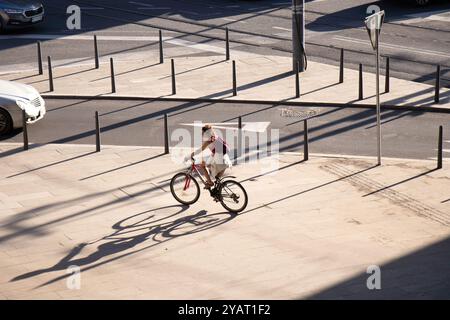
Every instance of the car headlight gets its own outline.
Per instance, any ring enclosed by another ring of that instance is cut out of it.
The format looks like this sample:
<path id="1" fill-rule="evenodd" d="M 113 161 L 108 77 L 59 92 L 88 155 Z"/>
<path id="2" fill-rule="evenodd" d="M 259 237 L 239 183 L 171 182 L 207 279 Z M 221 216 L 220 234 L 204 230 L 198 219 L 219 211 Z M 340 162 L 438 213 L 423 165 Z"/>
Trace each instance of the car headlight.
<path id="1" fill-rule="evenodd" d="M 20 14 L 24 11 L 20 9 L 4 9 L 5 12 L 9 14 Z"/>

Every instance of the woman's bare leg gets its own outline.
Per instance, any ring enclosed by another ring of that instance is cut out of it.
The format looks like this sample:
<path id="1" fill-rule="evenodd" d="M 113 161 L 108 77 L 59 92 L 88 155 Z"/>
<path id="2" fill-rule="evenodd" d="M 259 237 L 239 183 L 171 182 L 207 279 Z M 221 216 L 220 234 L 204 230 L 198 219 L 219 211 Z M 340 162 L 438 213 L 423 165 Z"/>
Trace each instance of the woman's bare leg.
<path id="1" fill-rule="evenodd" d="M 206 167 L 205 162 L 202 162 L 201 167 L 203 170 L 203 172 L 206 178 L 207 184 L 207 185 L 211 186 L 214 185 L 214 184 L 211 179 L 208 171 Z"/>

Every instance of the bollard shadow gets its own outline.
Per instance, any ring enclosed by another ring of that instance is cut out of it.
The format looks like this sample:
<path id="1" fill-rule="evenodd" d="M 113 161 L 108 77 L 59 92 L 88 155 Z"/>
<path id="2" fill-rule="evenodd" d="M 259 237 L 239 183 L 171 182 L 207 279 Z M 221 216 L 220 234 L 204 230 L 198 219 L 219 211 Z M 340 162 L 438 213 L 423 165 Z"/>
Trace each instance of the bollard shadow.
<path id="1" fill-rule="evenodd" d="M 179 216 L 189 208 L 181 205 L 172 205 L 158 208 L 134 214 L 112 225 L 113 232 L 95 241 L 80 244 L 76 246 L 53 266 L 29 272 L 15 277 L 9 281 L 14 282 L 57 271 L 65 271 L 72 265 L 80 266 L 82 272 L 140 253 L 178 238 L 212 229 L 233 220 L 237 215 L 223 212 L 209 214 L 204 210 L 185 216 Z M 48 281 L 35 288 L 43 287 L 70 276 L 70 274 L 64 274 Z M 82 256 L 85 250 L 96 245 L 94 251 Z M 143 247 L 143 243 L 149 243 Z"/>
<path id="2" fill-rule="evenodd" d="M 89 179 L 103 175 L 127 168 L 155 159 L 161 157 L 165 155 L 165 153 L 164 153 L 154 156 L 135 162 L 116 168 L 112 169 L 99 173 L 80 179 L 80 181 L 88 180 Z"/>
<path id="3" fill-rule="evenodd" d="M 148 65 L 141 67 L 133 69 L 118 73 L 115 73 L 115 77 L 120 76 L 131 73 L 143 70 L 154 67 L 155 66 L 160 65 L 160 63 L 153 63 L 155 64 Z M 107 77 L 103 77 L 91 80 L 90 82 L 95 82 L 103 80 L 109 79 L 112 77 L 110 76 L 105 76 Z"/>
<path id="4" fill-rule="evenodd" d="M 42 166 L 32 169 L 15 174 L 5 177 L 7 178 L 12 178 L 37 171 L 47 168 L 51 167 L 64 163 L 72 161 L 78 159 L 83 158 L 96 153 L 94 150 L 93 152 L 89 152 L 84 154 L 79 155 L 66 159 L 52 163 Z"/>
<path id="5" fill-rule="evenodd" d="M 85 73 L 93 71 L 97 70 L 96 69 L 92 67 L 92 68 L 85 69 L 70 73 L 59 76 L 53 76 L 53 79 L 59 79 L 68 77 Z M 39 80 L 31 82 L 27 82 L 26 84 L 30 85 L 39 83 L 48 82 L 49 81 L 47 77 L 46 79 Z M 53 70 L 55 70 L 55 67 L 53 67 Z"/>
<path id="6" fill-rule="evenodd" d="M 390 185 L 374 191 L 366 194 L 362 196 L 365 197 L 370 196 L 380 192 L 382 192 L 389 189 L 408 182 L 421 177 L 424 176 L 425 176 L 439 169 L 435 168 L 427 171 L 406 179 Z"/>

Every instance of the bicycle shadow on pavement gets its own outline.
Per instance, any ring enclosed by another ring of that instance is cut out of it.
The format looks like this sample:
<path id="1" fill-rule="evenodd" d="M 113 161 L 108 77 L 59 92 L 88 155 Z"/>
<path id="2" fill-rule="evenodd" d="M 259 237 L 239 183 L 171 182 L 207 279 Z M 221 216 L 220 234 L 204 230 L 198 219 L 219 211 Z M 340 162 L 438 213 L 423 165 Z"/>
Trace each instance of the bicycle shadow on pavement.
<path id="1" fill-rule="evenodd" d="M 9 281 L 14 282 L 34 277 L 43 274 L 58 271 L 64 271 L 64 274 L 48 281 L 34 288 L 38 289 L 68 277 L 72 274 L 66 274 L 66 270 L 72 266 L 78 266 L 83 272 L 146 250 L 180 237 L 190 235 L 217 227 L 234 219 L 238 215 L 226 212 L 220 212 L 208 214 L 206 210 L 200 210 L 194 214 L 178 217 L 190 207 L 181 205 L 171 205 L 145 211 L 128 217 L 116 223 L 112 227 L 113 231 L 102 238 L 88 243 L 81 243 L 70 250 L 71 251 L 53 266 L 29 272 L 15 277 Z M 88 247 L 97 244 L 96 251 L 82 256 Z M 149 245 L 139 248 L 137 247 L 147 241 L 151 241 Z M 158 212 L 165 212 L 169 211 L 168 215 L 161 216 Z M 134 247 L 135 251 L 128 251 Z"/>

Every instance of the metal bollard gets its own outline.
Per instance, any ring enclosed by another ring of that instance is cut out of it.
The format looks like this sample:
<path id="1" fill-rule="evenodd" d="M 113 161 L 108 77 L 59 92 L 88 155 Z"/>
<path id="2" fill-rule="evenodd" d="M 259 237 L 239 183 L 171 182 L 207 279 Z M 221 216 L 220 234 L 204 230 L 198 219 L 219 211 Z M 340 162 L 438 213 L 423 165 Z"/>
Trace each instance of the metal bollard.
<path id="1" fill-rule="evenodd" d="M 37 46 L 38 62 L 38 66 L 39 74 L 42 75 L 43 73 L 42 55 L 41 46 L 41 42 L 39 41 L 37 41 Z"/>
<path id="2" fill-rule="evenodd" d="M 25 110 L 22 110 L 22 117 L 23 135 L 23 147 L 24 151 L 28 150 L 29 148 L 28 135 L 26 118 L 26 114 Z"/>
<path id="3" fill-rule="evenodd" d="M 54 87 L 53 76 L 52 67 L 51 58 L 52 57 L 48 56 L 48 65 L 49 83 L 49 91 L 52 92 L 54 91 Z"/>
<path id="4" fill-rule="evenodd" d="M 300 89 L 299 72 L 300 68 L 299 67 L 299 63 L 297 60 L 296 64 L 295 73 L 295 80 L 296 96 L 294 97 L 299 98 L 300 96 Z"/>
<path id="5" fill-rule="evenodd" d="M 443 159 L 443 125 L 439 126 L 438 142 L 438 146 L 437 165 L 437 169 L 440 169 L 444 166 L 442 165 Z"/>
<path id="6" fill-rule="evenodd" d="M 358 99 L 361 100 L 363 100 L 363 77 L 362 64 L 359 64 L 359 95 Z"/>
<path id="7" fill-rule="evenodd" d="M 99 115 L 98 111 L 95 111 L 95 121 L 96 139 L 96 152 L 100 152 L 101 150 L 101 145 L 100 132 Z"/>
<path id="8" fill-rule="evenodd" d="M 176 93 L 176 87 L 175 70 L 174 59 L 171 59 L 171 65 L 172 81 L 172 95 L 175 95 Z"/>
<path id="9" fill-rule="evenodd" d="M 343 83 L 344 81 L 344 50 L 342 47 L 340 50 L 340 66 L 339 79 L 339 83 Z"/>
<path id="10" fill-rule="evenodd" d="M 227 26 L 226 28 L 226 60 L 229 60 L 230 59 L 230 55 L 229 40 L 229 31 Z"/>
<path id="11" fill-rule="evenodd" d="M 385 80 L 385 93 L 389 93 L 390 91 L 390 61 L 389 57 L 386 57 L 386 63 Z"/>
<path id="12" fill-rule="evenodd" d="M 435 97 L 434 99 L 435 103 L 439 103 L 440 101 L 440 69 L 440 65 L 437 65 L 436 75 L 435 90 Z"/>
<path id="13" fill-rule="evenodd" d="M 308 129 L 308 123 L 306 118 L 304 121 L 304 161 L 310 160 L 309 159 L 309 146 Z"/>
<path id="14" fill-rule="evenodd" d="M 160 60 L 160 64 L 163 64 L 164 63 L 163 48 L 163 43 L 162 32 L 160 28 L 159 33 L 159 50 Z"/>
<path id="15" fill-rule="evenodd" d="M 97 37 L 98 36 L 94 35 L 94 43 L 95 59 L 95 68 L 98 69 L 99 69 L 99 57 L 98 48 Z"/>
<path id="16" fill-rule="evenodd" d="M 241 157 L 242 153 L 242 118 L 240 115 L 238 118 L 238 141 L 237 146 L 238 150 L 237 154 L 237 158 Z"/>
<path id="17" fill-rule="evenodd" d="M 232 62 L 232 74 L 233 90 L 233 96 L 237 96 L 237 88 L 236 71 L 236 64 L 234 60 Z"/>
<path id="18" fill-rule="evenodd" d="M 110 62 L 111 78 L 111 87 L 112 93 L 115 93 L 116 91 L 115 74 L 114 69 L 114 63 L 113 58 L 110 58 Z"/>
<path id="19" fill-rule="evenodd" d="M 164 154 L 169 154 L 169 135 L 168 122 L 168 118 L 167 114 L 164 114 L 164 147 L 165 149 Z"/>

